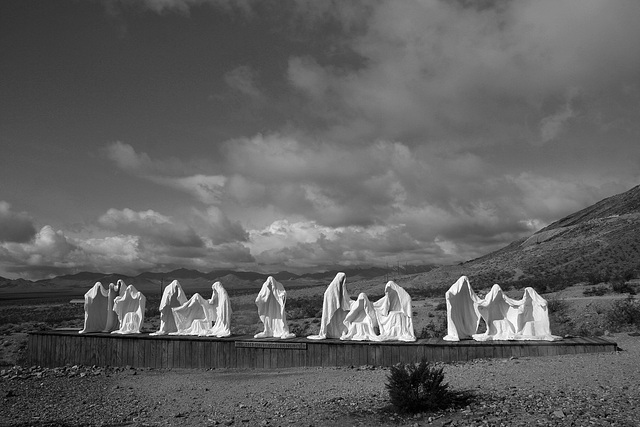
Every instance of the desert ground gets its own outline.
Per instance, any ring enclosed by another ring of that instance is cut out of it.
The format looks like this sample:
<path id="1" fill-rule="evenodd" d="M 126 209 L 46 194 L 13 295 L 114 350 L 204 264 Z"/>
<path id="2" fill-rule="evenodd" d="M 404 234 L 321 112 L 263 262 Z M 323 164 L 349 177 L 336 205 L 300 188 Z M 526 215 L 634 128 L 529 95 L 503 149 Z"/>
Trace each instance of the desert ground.
<path id="1" fill-rule="evenodd" d="M 132 425 L 139 426 L 172 425 L 322 426 L 326 425 L 473 426 L 553 425 L 570 426 L 601 425 L 636 426 L 640 417 L 640 339 L 637 327 L 631 326 L 613 332 L 608 330 L 607 316 L 614 304 L 628 296 L 610 293 L 600 296 L 584 296 L 586 286 L 573 286 L 555 294 L 542 295 L 550 301 L 561 301 L 562 317 L 552 317 L 552 333 L 593 332 L 617 343 L 620 351 L 609 353 L 502 359 L 481 359 L 463 363 L 444 364 L 446 379 L 452 389 L 473 391 L 474 397 L 468 405 L 431 413 L 398 414 L 390 404 L 386 387 L 389 368 L 358 366 L 342 368 L 297 368 L 267 371 L 232 369 L 187 370 L 70 366 L 49 369 L 24 365 L 28 331 L 63 327 L 82 327 L 82 304 L 70 304 L 68 298 L 48 302 L 29 300 L 1 301 L 0 309 L 0 426 L 27 426 Z M 444 299 L 416 297 L 413 302 L 416 335 L 443 336 L 446 329 Z M 318 291 L 301 289 L 290 292 L 291 328 L 302 335 L 317 331 Z M 235 311 L 233 333 L 249 333 L 261 329 L 253 304 L 253 295 L 231 296 Z M 151 310 L 144 327 L 148 332 L 158 328 L 158 320 Z M 511 289 L 510 296 L 517 297 L 523 292 Z"/>

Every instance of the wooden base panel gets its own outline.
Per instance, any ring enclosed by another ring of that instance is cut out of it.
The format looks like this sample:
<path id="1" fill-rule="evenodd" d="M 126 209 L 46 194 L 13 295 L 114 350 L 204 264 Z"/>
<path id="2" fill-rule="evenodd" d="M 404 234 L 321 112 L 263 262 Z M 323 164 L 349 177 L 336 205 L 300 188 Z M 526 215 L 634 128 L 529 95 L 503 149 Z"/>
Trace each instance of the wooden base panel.
<path id="1" fill-rule="evenodd" d="M 317 341 L 300 338 L 283 340 L 275 339 L 254 339 L 250 336 L 234 336 L 226 338 L 217 338 L 190 336 L 151 336 L 147 334 L 121 335 L 99 333 L 79 335 L 77 331 L 57 330 L 30 334 L 28 344 L 28 363 L 32 366 L 52 367 L 70 365 L 123 366 L 157 368 L 236 368 L 273 369 L 294 367 L 373 366 L 389 366 L 399 363 L 418 362 L 422 360 L 446 362 L 461 361 L 483 358 L 499 358 L 545 356 L 601 352 L 616 352 L 617 343 L 600 338 L 569 338 L 554 342 L 538 341 L 516 341 L 478 342 L 471 340 L 449 342 L 438 339 L 423 339 L 413 343 L 395 342 L 369 342 L 343 341 L 332 339 Z"/>

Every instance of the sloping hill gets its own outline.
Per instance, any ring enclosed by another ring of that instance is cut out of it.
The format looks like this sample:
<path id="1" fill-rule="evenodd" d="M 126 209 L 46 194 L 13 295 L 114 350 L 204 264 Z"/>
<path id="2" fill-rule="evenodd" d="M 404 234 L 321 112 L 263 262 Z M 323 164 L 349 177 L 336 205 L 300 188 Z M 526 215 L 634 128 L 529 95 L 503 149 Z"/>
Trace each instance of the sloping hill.
<path id="1" fill-rule="evenodd" d="M 540 289 L 552 290 L 580 282 L 596 283 L 616 278 L 633 278 L 640 274 L 640 186 L 636 186 L 627 192 L 605 199 L 589 207 L 556 221 L 528 238 L 513 242 L 504 248 L 474 260 L 454 266 L 441 267 L 419 277 L 427 284 L 441 286 L 452 283 L 461 275 L 467 275 L 474 281 L 474 287 L 489 286 L 494 283 L 520 287 L 533 285 Z"/>

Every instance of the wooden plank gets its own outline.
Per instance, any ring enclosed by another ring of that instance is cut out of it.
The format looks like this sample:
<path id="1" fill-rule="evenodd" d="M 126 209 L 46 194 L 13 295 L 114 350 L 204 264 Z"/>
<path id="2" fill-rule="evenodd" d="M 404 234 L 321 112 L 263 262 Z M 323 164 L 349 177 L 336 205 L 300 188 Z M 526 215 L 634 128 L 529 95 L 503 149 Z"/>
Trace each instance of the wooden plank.
<path id="1" fill-rule="evenodd" d="M 351 347 L 348 345 L 340 345 L 338 346 L 334 346 L 336 351 L 336 363 L 335 361 L 336 366 L 345 366 L 346 362 L 346 356 L 345 358 L 346 348 Z"/>
<path id="2" fill-rule="evenodd" d="M 336 360 L 337 356 L 336 345 L 328 345 L 328 350 L 327 354 L 328 358 L 327 365 L 330 366 L 336 366 Z"/>
<path id="3" fill-rule="evenodd" d="M 267 368 L 267 369 L 271 368 L 270 364 L 271 360 L 265 353 L 265 348 L 254 348 L 256 349 L 251 349 L 251 353 L 253 356 L 250 361 L 249 368 L 256 368 L 260 369 Z"/>
<path id="4" fill-rule="evenodd" d="M 247 366 L 247 360 L 246 353 L 248 349 L 246 348 L 235 348 L 236 362 L 236 368 L 246 368 Z"/>
<path id="5" fill-rule="evenodd" d="M 217 352 L 218 363 L 220 363 L 219 367 L 223 367 L 228 366 L 234 368 L 238 367 L 238 363 L 236 355 L 236 350 L 229 342 L 221 341 L 216 340 L 216 344 L 218 349 Z"/>
<path id="6" fill-rule="evenodd" d="M 42 334 L 39 338 L 38 349 L 39 353 L 38 356 L 38 360 L 37 364 L 41 366 L 48 366 L 47 363 L 47 344 L 48 336 Z"/>
<path id="7" fill-rule="evenodd" d="M 370 365 L 372 361 L 370 357 L 368 345 L 364 343 L 359 343 L 358 346 L 361 364 L 362 365 Z"/>
<path id="8" fill-rule="evenodd" d="M 391 366 L 393 365 L 392 352 L 391 347 L 388 345 L 382 345 L 382 366 Z"/>
<path id="9" fill-rule="evenodd" d="M 109 341 L 101 337 L 96 337 L 92 339 L 92 350 L 91 354 L 93 359 L 90 361 L 90 365 L 100 366 L 104 366 L 103 358 L 104 348 L 105 350 L 107 345 Z"/>
<path id="10" fill-rule="evenodd" d="M 180 356 L 181 354 L 180 367 L 183 368 L 193 368 L 193 360 L 192 341 L 187 339 L 181 339 L 180 342 L 181 347 Z"/>
<path id="11" fill-rule="evenodd" d="M 174 362 L 175 358 L 174 353 L 175 349 L 174 346 L 175 340 L 171 339 L 167 341 L 167 364 L 169 368 L 174 368 L 176 367 Z"/>
<path id="12" fill-rule="evenodd" d="M 56 344 L 54 347 L 54 355 L 55 363 L 57 366 L 61 366 L 62 364 L 64 350 L 65 346 L 65 342 L 68 338 L 64 336 L 59 336 L 57 337 L 56 338 Z"/>
<path id="13" fill-rule="evenodd" d="M 156 360 L 157 356 L 156 347 L 159 341 L 154 339 L 141 338 L 144 348 L 144 358 L 143 362 L 145 367 L 150 368 L 156 368 L 157 364 Z"/>
<path id="14" fill-rule="evenodd" d="M 202 338 L 198 338 L 193 344 L 194 356 L 194 360 L 193 362 L 196 368 L 201 369 L 205 367 L 204 343 Z"/>
<path id="15" fill-rule="evenodd" d="M 173 364 L 175 368 L 183 368 L 184 360 L 184 347 L 182 344 L 182 339 L 178 338 L 173 341 L 174 348 L 173 353 Z"/>
<path id="16" fill-rule="evenodd" d="M 209 350 L 209 367 L 214 368 L 218 368 L 227 365 L 223 365 L 224 361 L 224 349 L 222 345 L 218 341 L 214 340 L 208 340 Z"/>
<path id="17" fill-rule="evenodd" d="M 315 361 L 319 358 L 315 355 L 319 350 L 319 344 L 315 343 L 309 343 L 307 349 L 305 366 L 320 366 Z"/>
<path id="18" fill-rule="evenodd" d="M 316 351 L 314 356 L 314 360 L 315 366 L 327 366 L 326 364 L 328 360 L 328 349 L 326 345 L 322 343 L 322 341 L 317 344 L 316 345 Z"/>
<path id="19" fill-rule="evenodd" d="M 60 365 L 59 356 L 60 344 L 59 346 L 60 338 L 56 336 L 53 342 L 52 349 L 52 358 L 53 366 L 58 366 Z"/>

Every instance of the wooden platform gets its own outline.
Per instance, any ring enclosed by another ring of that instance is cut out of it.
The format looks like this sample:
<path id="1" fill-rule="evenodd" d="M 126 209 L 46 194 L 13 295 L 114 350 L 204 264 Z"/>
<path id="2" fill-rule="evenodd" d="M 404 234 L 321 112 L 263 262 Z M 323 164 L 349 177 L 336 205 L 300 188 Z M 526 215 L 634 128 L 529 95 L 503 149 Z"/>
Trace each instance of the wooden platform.
<path id="1" fill-rule="evenodd" d="M 227 338 L 216 338 L 189 336 L 151 336 L 147 334 L 119 335 L 98 333 L 81 335 L 77 331 L 57 330 L 30 333 L 28 344 L 28 364 L 49 367 L 69 365 L 125 366 L 163 368 L 251 368 L 266 369 L 296 367 L 368 365 L 379 366 L 390 366 L 397 363 L 419 362 L 423 358 L 429 361 L 462 361 L 480 358 L 499 358 L 541 356 L 602 352 L 614 352 L 617 347 L 616 343 L 600 338 L 571 338 L 553 342 L 531 341 L 478 342 L 471 340 L 449 342 L 438 339 L 419 340 L 415 343 L 387 342 L 382 343 L 329 340 L 315 341 L 304 338 L 297 338 L 285 340 L 269 339 L 254 339 L 250 336 L 234 336 Z"/>

